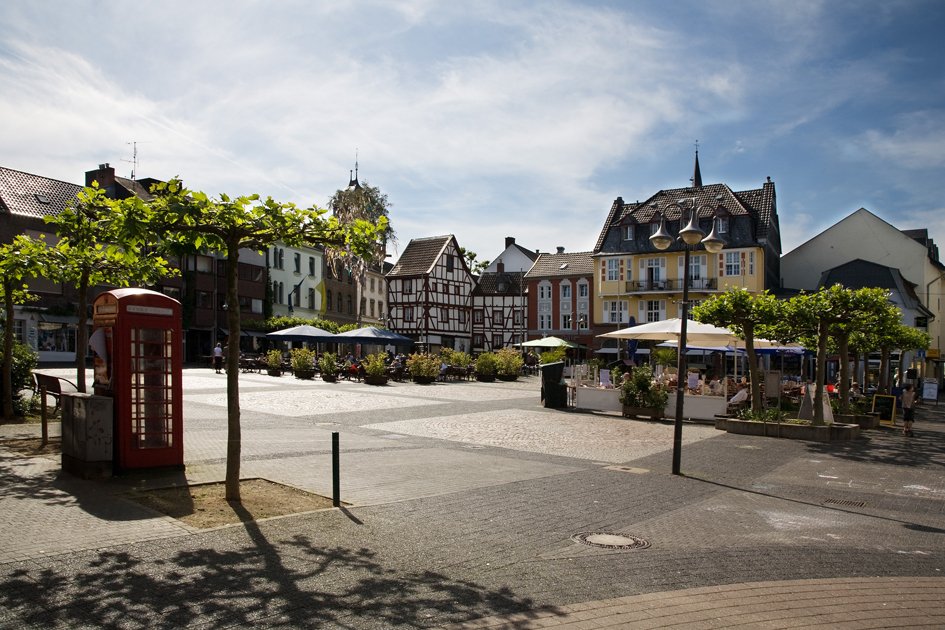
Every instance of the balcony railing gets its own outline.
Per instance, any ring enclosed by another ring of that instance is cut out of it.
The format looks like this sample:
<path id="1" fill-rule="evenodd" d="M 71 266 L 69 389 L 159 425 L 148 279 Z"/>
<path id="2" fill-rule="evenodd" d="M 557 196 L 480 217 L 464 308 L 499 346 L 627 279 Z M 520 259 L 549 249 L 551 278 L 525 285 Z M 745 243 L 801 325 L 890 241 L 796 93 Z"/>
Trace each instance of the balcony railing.
<path id="1" fill-rule="evenodd" d="M 633 292 L 667 292 L 682 291 L 683 287 L 683 281 L 678 279 L 667 279 L 663 280 L 653 280 L 631 281 L 626 282 L 626 290 L 628 293 Z M 717 278 L 691 278 L 689 281 L 689 290 L 713 290 L 717 289 Z"/>

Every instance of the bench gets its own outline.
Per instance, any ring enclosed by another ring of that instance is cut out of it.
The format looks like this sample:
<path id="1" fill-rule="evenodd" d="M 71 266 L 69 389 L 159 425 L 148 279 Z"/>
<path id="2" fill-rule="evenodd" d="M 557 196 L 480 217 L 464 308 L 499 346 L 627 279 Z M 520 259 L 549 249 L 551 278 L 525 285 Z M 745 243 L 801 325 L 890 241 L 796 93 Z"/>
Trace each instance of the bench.
<path id="1" fill-rule="evenodd" d="M 79 391 L 74 383 L 66 379 L 38 372 L 33 372 L 34 382 L 34 391 L 42 397 L 41 404 L 45 407 L 47 404 L 46 396 L 51 396 L 55 402 L 53 414 L 57 413 L 60 407 L 60 398 L 63 392 L 72 393 Z"/>

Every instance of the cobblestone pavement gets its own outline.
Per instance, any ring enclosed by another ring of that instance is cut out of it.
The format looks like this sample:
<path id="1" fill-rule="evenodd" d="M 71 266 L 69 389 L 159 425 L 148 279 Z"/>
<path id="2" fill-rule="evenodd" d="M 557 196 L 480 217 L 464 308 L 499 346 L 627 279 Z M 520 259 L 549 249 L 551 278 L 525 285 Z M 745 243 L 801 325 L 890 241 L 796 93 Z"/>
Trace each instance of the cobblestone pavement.
<path id="1" fill-rule="evenodd" d="M 672 425 L 541 408 L 536 377 L 513 383 L 394 384 L 381 389 L 350 382 L 332 384 L 241 374 L 243 477 L 260 476 L 331 496 L 330 433 L 340 433 L 342 497 L 353 506 L 206 531 L 196 531 L 120 498 L 130 486 L 167 484 L 168 478 L 138 473 L 102 482 L 83 481 L 61 474 L 54 460 L 16 456 L 0 447 L 0 627 L 313 627 L 336 628 L 505 627 L 807 627 L 941 626 L 945 624 L 945 408 L 922 408 L 912 440 L 888 430 L 868 431 L 864 439 L 844 444 L 824 444 L 724 434 L 702 424 L 684 426 L 683 476 L 670 476 Z M 225 376 L 189 369 L 185 373 L 185 478 L 191 482 L 223 479 L 225 460 Z M 647 547 L 628 549 L 594 547 L 576 542 L 582 535 L 607 534 L 606 540 L 643 540 Z M 0 437 L 27 435 L 23 425 L 4 425 Z"/>

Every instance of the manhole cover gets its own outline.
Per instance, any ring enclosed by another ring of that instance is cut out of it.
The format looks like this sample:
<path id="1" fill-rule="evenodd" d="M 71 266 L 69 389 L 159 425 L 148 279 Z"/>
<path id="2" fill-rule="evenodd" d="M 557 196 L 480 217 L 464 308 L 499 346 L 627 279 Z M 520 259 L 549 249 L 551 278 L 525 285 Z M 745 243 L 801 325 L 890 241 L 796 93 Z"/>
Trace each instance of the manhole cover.
<path id="1" fill-rule="evenodd" d="M 632 535 L 594 532 L 584 532 L 573 535 L 571 539 L 576 542 L 590 546 L 609 549 L 640 549 L 647 548 L 651 545 L 646 540 Z"/>

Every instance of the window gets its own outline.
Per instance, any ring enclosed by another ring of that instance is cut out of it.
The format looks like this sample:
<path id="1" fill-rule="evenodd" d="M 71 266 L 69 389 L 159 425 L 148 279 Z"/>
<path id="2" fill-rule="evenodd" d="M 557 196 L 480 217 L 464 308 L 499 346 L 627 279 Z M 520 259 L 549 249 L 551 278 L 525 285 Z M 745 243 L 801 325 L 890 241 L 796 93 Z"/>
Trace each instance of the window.
<path id="1" fill-rule="evenodd" d="M 624 323 L 628 321 L 628 305 L 626 301 L 618 300 L 612 301 L 604 301 L 604 308 L 605 318 L 608 323 Z"/>
<path id="2" fill-rule="evenodd" d="M 375 292 L 375 279 L 376 278 L 372 277 L 370 279 L 370 290 L 372 293 Z"/>
<path id="3" fill-rule="evenodd" d="M 406 295 L 413 293 L 413 283 L 412 279 L 403 279 L 403 293 Z"/>
<path id="4" fill-rule="evenodd" d="M 647 300 L 645 303 L 645 316 L 647 322 L 651 322 L 662 321 L 665 317 L 665 300 Z"/>
<path id="5" fill-rule="evenodd" d="M 284 283 L 278 281 L 277 286 L 277 295 L 278 297 L 277 302 L 280 304 L 284 303 L 285 298 L 284 291 Z"/>
<path id="6" fill-rule="evenodd" d="M 326 291 L 326 311 L 330 311 L 332 308 L 332 292 L 330 291 Z"/>
<path id="7" fill-rule="evenodd" d="M 254 314 L 263 314 L 263 299 L 251 299 L 251 312 Z"/>
<path id="8" fill-rule="evenodd" d="M 315 309 L 315 288 L 308 288 L 308 297 L 307 304 L 308 304 L 307 308 L 311 310 Z"/>
<path id="9" fill-rule="evenodd" d="M 383 320 L 384 318 L 384 302 L 382 301 L 378 301 L 378 318 Z"/>
<path id="10" fill-rule="evenodd" d="M 315 258 L 311 256 L 308 258 L 309 268 L 309 275 L 314 276 L 316 275 L 315 266 Z"/>
<path id="11" fill-rule="evenodd" d="M 619 280 L 619 275 L 620 263 L 619 259 L 607 259 L 607 281 L 614 281 Z"/>
<path id="12" fill-rule="evenodd" d="M 754 275 L 754 251 L 748 253 L 748 275 Z"/>
<path id="13" fill-rule="evenodd" d="M 354 315 L 352 295 L 348 295 L 347 298 L 347 313 L 350 315 Z"/>
<path id="14" fill-rule="evenodd" d="M 408 306 L 404 308 L 404 318 L 403 316 L 405 322 L 414 322 L 414 309 L 412 306 Z"/>
<path id="15" fill-rule="evenodd" d="M 651 236 L 656 233 L 659 229 L 660 225 L 660 221 L 656 221 L 649 224 L 649 235 Z"/>
<path id="16" fill-rule="evenodd" d="M 25 320 L 19 319 L 14 319 L 14 337 L 19 343 L 26 344 L 25 331 Z"/>
<path id="17" fill-rule="evenodd" d="M 449 324 L 450 318 L 449 313 L 449 309 L 441 306 L 440 313 L 440 321 L 446 324 Z"/>
<path id="18" fill-rule="evenodd" d="M 359 311 L 359 315 L 363 316 L 366 314 L 367 304 L 367 298 L 363 297 L 362 297 L 360 301 Z"/>
<path id="19" fill-rule="evenodd" d="M 459 323 L 462 327 L 466 325 L 467 318 L 467 314 L 465 310 L 461 309 L 458 312 Z"/>
<path id="20" fill-rule="evenodd" d="M 578 283 L 578 298 L 587 298 L 589 294 L 589 284 L 583 280 Z"/>
<path id="21" fill-rule="evenodd" d="M 475 309 L 473 312 L 473 323 L 479 325 L 483 324 L 484 320 L 484 313 L 482 309 Z"/>
<path id="22" fill-rule="evenodd" d="M 202 273 L 212 273 L 213 269 L 213 259 L 208 256 L 200 256 L 198 255 L 191 259 L 192 268 L 190 269 Z"/>
<path id="23" fill-rule="evenodd" d="M 454 272 L 454 257 L 450 254 L 446 254 L 446 268 L 447 272 Z"/>
<path id="24" fill-rule="evenodd" d="M 581 312 L 578 317 L 578 325 L 579 329 L 584 330 L 588 330 L 588 317 L 587 313 Z"/>
<path id="25" fill-rule="evenodd" d="M 373 298 L 370 301 L 370 317 L 375 319 L 376 302 Z"/>
<path id="26" fill-rule="evenodd" d="M 542 281 L 538 286 L 539 292 L 539 300 L 550 300 L 552 296 L 552 288 L 550 282 L 546 281 Z"/>
<path id="27" fill-rule="evenodd" d="M 725 276 L 734 276 L 741 275 L 741 252 L 735 251 L 725 252 Z"/>
<path id="28" fill-rule="evenodd" d="M 695 281 L 699 281 L 705 278 L 707 269 L 707 256 L 703 254 L 701 255 L 691 255 L 690 260 L 690 278 L 693 282 L 691 286 L 701 287 L 701 283 Z"/>
<path id="29" fill-rule="evenodd" d="M 478 348 L 482 348 L 484 344 L 484 336 L 478 333 L 473 335 L 472 340 L 472 346 Z"/>
<path id="30" fill-rule="evenodd" d="M 516 308 L 513 314 L 513 326 L 521 326 L 523 322 L 523 314 L 521 308 Z"/>
<path id="31" fill-rule="evenodd" d="M 213 309 L 213 297 L 211 292 L 207 291 L 196 291 L 196 305 L 198 308 Z"/>
<path id="32" fill-rule="evenodd" d="M 539 314 L 538 318 L 539 320 L 539 330 L 551 330 L 551 313 L 548 314 Z"/>
<path id="33" fill-rule="evenodd" d="M 570 300 L 572 296 L 571 285 L 568 283 L 563 283 L 560 288 L 561 296 L 561 300 Z"/>
<path id="34" fill-rule="evenodd" d="M 339 313 L 343 313 L 344 296 L 343 296 L 339 293 L 337 297 L 337 303 L 336 301 L 337 308 L 337 312 Z M 350 295 L 348 299 L 350 303 Z"/>
<path id="35" fill-rule="evenodd" d="M 717 234 L 725 234 L 729 232 L 729 217 L 718 217 L 717 230 Z"/>
<path id="36" fill-rule="evenodd" d="M 634 227 L 636 226 L 632 225 L 633 224 L 624 226 L 624 232 L 623 239 L 629 241 L 634 240 L 635 236 L 635 232 Z"/>
<path id="37" fill-rule="evenodd" d="M 492 314 L 492 325 L 497 326 L 502 325 L 504 321 L 503 312 L 501 309 L 493 309 Z"/>
<path id="38" fill-rule="evenodd" d="M 572 318 L 571 314 L 561 314 L 561 329 L 568 330 L 572 328 Z"/>
<path id="39" fill-rule="evenodd" d="M 301 300 L 301 286 L 296 286 L 293 290 L 291 298 L 295 307 L 300 306 Z"/>
<path id="40" fill-rule="evenodd" d="M 501 333 L 493 334 L 492 341 L 492 345 L 493 349 L 498 349 L 502 348 L 504 344 L 503 341 L 503 337 Z"/>
<path id="41" fill-rule="evenodd" d="M 301 273 L 301 253 L 294 253 L 294 269 L 295 273 Z"/>

